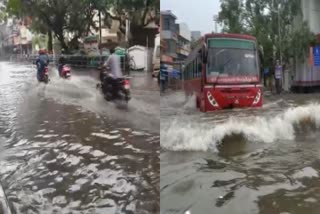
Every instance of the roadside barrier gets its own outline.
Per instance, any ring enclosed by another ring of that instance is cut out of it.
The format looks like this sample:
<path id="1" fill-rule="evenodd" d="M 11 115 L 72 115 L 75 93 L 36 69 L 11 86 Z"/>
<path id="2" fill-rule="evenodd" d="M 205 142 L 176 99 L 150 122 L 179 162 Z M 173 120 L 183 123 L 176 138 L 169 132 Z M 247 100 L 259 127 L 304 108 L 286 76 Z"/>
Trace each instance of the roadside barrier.
<path id="1" fill-rule="evenodd" d="M 49 55 L 50 64 L 51 63 L 58 64 L 58 62 L 59 58 L 63 56 L 65 59 L 65 63 L 73 67 L 99 69 L 104 61 L 107 60 L 108 56 L 102 55 L 95 56 L 73 55 Z M 4 59 L 4 60 L 16 62 L 22 62 L 22 63 L 26 62 L 35 63 L 36 59 L 37 59 L 38 55 L 28 55 L 15 54 L 11 55 L 8 55 L 2 58 Z M 132 61 L 133 59 L 128 56 L 130 55 L 124 55 L 120 56 L 121 63 L 121 67 L 124 72 L 128 74 L 132 68 L 131 69 Z"/>

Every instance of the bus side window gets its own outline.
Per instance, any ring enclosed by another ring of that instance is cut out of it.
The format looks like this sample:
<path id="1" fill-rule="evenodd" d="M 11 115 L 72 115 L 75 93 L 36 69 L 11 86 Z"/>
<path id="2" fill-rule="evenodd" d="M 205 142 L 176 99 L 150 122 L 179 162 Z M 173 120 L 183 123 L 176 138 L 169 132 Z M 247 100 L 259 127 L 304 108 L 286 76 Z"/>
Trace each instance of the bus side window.
<path id="1" fill-rule="evenodd" d="M 189 77 L 189 64 L 186 69 L 186 78 L 188 81 Z"/>
<path id="2" fill-rule="evenodd" d="M 200 60 L 198 63 L 198 76 L 200 77 L 202 73 L 202 64 Z"/>
<path id="3" fill-rule="evenodd" d="M 184 79 L 187 80 L 188 66 L 185 66 L 184 75 Z"/>
<path id="4" fill-rule="evenodd" d="M 192 80 L 194 77 L 194 69 L 195 71 L 194 61 L 192 61 L 192 65 L 191 76 Z"/>
<path id="5" fill-rule="evenodd" d="M 196 58 L 193 62 L 194 66 L 193 73 L 193 78 L 196 78 L 197 66 L 196 62 L 197 64 L 196 60 Z"/>
<path id="6" fill-rule="evenodd" d="M 186 74 L 187 77 L 187 80 L 189 80 L 190 67 L 190 63 L 187 67 L 187 73 L 186 71 L 187 76 Z"/>

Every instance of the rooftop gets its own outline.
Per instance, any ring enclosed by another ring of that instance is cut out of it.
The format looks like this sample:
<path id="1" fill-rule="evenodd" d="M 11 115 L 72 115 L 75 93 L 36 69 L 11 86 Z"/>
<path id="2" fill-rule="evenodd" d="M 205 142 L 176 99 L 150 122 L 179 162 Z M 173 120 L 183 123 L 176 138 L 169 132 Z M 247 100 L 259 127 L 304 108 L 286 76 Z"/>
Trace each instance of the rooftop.
<path id="1" fill-rule="evenodd" d="M 162 15 L 167 15 L 171 16 L 175 19 L 177 19 L 177 17 L 173 14 L 171 10 L 164 10 L 159 13 Z"/>

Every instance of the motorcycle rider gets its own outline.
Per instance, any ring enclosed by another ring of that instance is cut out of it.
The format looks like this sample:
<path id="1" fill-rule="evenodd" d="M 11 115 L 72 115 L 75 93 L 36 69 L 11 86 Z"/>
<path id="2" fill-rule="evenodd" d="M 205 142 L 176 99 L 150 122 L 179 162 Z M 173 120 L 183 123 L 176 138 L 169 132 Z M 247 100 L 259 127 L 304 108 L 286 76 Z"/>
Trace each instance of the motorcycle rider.
<path id="1" fill-rule="evenodd" d="M 37 71 L 37 77 L 38 81 L 41 81 L 45 67 L 49 65 L 49 57 L 44 49 L 40 49 L 42 50 L 39 50 L 39 55 L 36 61 Z"/>
<path id="2" fill-rule="evenodd" d="M 121 68 L 120 56 L 119 56 L 115 53 L 115 49 L 113 46 L 110 50 L 111 55 L 108 58 L 104 65 L 105 68 L 109 68 L 110 70 L 110 71 L 109 75 L 105 76 L 106 75 L 103 71 L 100 75 L 100 79 L 103 80 L 104 80 L 106 77 L 108 82 L 109 80 L 111 85 L 112 85 L 113 91 L 112 89 L 113 94 L 113 98 L 117 97 L 118 87 L 119 78 L 120 80 L 123 76 Z"/>

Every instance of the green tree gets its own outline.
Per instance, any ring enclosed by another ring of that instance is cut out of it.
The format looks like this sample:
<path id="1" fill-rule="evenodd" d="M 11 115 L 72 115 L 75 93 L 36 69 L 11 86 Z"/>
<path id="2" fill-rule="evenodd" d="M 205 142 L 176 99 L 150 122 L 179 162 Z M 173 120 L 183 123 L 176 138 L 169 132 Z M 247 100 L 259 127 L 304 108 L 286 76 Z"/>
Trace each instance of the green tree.
<path id="1" fill-rule="evenodd" d="M 242 1 L 240 0 L 221 0 L 221 11 L 219 12 L 219 16 L 218 18 L 219 22 L 223 24 L 224 28 L 223 29 L 224 32 L 243 33 L 245 32 L 244 19 L 243 21 L 244 10 L 244 6 Z"/>
<path id="2" fill-rule="evenodd" d="M 126 19 L 130 19 L 132 32 L 142 32 L 145 26 L 146 26 L 153 21 L 158 22 L 160 14 L 159 8 L 160 0 L 73 0 L 8 0 L 7 11 L 12 15 L 19 17 L 30 16 L 34 22 L 33 29 L 38 32 L 47 31 L 50 39 L 50 32 L 53 32 L 54 36 L 60 41 L 62 48 L 67 49 L 70 47 L 74 48 L 77 46 L 79 38 L 88 34 L 92 28 L 97 30 L 99 25 L 92 19 L 98 10 L 105 16 L 105 23 L 110 27 L 112 20 L 117 20 L 120 24 L 120 33 L 125 34 Z M 70 42 L 67 42 L 66 36 L 71 36 Z M 131 35 L 134 37 L 137 35 Z"/>
<path id="3" fill-rule="evenodd" d="M 313 40 L 314 36 L 311 32 L 306 22 L 298 21 L 302 19 L 301 0 L 221 0 L 221 10 L 219 14 L 219 20 L 224 26 L 224 31 L 232 33 L 247 33 L 256 37 L 259 44 L 263 47 L 264 53 L 264 62 L 263 66 L 271 66 L 274 61 L 273 57 L 280 58 L 280 53 L 284 62 L 289 62 L 292 57 L 296 56 L 301 60 L 305 60 L 309 44 Z"/>
<path id="4" fill-rule="evenodd" d="M 105 18 L 104 20 L 106 24 L 110 27 L 112 21 L 114 20 L 119 21 L 120 25 L 120 29 L 119 29 L 122 34 L 125 34 L 126 23 L 126 19 L 129 19 L 131 23 L 130 27 L 132 35 L 132 39 L 139 37 L 141 32 L 143 32 L 148 24 L 152 22 L 159 23 L 160 11 L 159 7 L 160 3 L 160 0 L 134 0 L 136 1 L 128 0 L 94 0 L 97 9 L 101 11 Z M 157 32 L 155 29 L 155 33 Z"/>
<path id="5" fill-rule="evenodd" d="M 38 32 L 48 31 L 49 41 L 51 37 L 52 39 L 51 32 L 53 32 L 55 37 L 58 39 L 63 49 L 68 50 L 69 46 L 73 48 L 77 46 L 78 40 L 81 36 L 86 35 L 92 25 L 93 9 L 92 5 L 86 0 L 9 0 L 7 7 L 9 13 L 18 17 L 29 16 L 32 18 L 33 24 L 33 29 Z M 73 35 L 70 41 L 68 44 L 66 38 L 67 34 Z M 52 44 L 52 40 L 48 43 Z"/>

